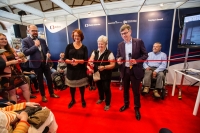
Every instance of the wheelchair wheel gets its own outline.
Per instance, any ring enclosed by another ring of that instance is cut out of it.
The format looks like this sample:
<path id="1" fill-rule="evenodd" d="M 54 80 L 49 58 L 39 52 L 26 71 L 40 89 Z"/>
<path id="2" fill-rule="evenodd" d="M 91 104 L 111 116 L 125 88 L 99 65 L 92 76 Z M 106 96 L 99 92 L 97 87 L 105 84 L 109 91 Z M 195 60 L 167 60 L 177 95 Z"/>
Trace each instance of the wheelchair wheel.
<path id="1" fill-rule="evenodd" d="M 161 99 L 164 100 L 165 96 L 166 89 L 165 91 L 164 87 L 161 91 Z"/>

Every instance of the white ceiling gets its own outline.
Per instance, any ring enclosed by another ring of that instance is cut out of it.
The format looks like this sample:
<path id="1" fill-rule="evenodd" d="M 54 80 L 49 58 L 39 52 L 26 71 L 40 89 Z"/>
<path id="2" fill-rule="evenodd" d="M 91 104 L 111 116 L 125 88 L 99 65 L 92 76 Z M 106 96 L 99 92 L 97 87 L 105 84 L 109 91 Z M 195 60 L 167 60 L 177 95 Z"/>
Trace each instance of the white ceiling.
<path id="1" fill-rule="evenodd" d="M 85 18 L 101 16 L 120 14 L 133 13 L 140 12 L 144 12 L 160 10 L 174 9 L 181 8 L 185 8 L 200 7 L 200 0 L 4 0 L 0 0 L 0 7 L 5 7 L 9 12 L 4 11 L 0 9 L 0 20 L 21 24 L 38 24 L 50 22 L 62 21 L 66 21 L 70 23 L 80 18 Z M 21 16 L 17 13 L 22 10 L 26 11 L 27 15 Z M 55 3 L 56 1 L 62 2 L 59 4 Z M 159 6 L 162 2 L 163 6 Z M 88 12 L 92 13 L 89 16 Z M 46 21 L 43 20 L 46 19 Z"/>

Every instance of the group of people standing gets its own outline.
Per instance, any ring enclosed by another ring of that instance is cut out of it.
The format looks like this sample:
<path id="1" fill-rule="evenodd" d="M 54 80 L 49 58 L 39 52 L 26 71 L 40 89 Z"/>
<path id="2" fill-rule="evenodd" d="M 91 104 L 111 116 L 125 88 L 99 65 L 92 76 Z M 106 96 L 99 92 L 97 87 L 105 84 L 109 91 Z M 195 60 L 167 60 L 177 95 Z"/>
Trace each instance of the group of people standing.
<path id="1" fill-rule="evenodd" d="M 115 58 L 112 52 L 107 49 L 108 39 L 106 36 L 102 35 L 97 39 L 98 49 L 93 51 L 88 61 L 88 50 L 86 45 L 82 44 L 84 37 L 83 33 L 80 29 L 75 29 L 72 34 L 72 37 L 74 41 L 73 43 L 67 45 L 64 54 L 65 62 L 67 66 L 66 80 L 65 81 L 66 85 L 70 87 L 71 100 L 67 107 L 70 108 L 76 103 L 75 96 L 76 88 L 79 88 L 81 94 L 82 108 L 86 107 L 86 102 L 84 96 L 85 91 L 85 87 L 88 83 L 87 72 L 87 66 L 88 62 L 93 68 L 93 72 L 99 71 L 101 79 L 96 82 L 98 90 L 99 98 L 96 103 L 99 104 L 105 101 L 105 105 L 104 110 L 109 110 L 110 106 L 111 98 L 111 91 L 110 87 L 112 70 L 115 66 Z M 120 29 L 120 33 L 123 40 L 122 42 L 118 44 L 116 59 L 119 65 L 120 75 L 122 79 L 124 90 L 123 97 L 124 95 L 124 105 L 120 108 L 120 112 L 126 110 L 129 106 L 129 93 L 130 81 L 132 86 L 131 86 L 134 96 L 134 106 L 136 119 L 140 120 L 141 116 L 139 110 L 141 106 L 140 101 L 140 96 L 139 89 L 141 81 L 144 75 L 143 66 L 142 60 L 147 60 L 148 55 L 143 42 L 141 39 L 132 38 L 131 33 L 132 33 L 131 26 L 127 24 L 123 24 Z M 45 41 L 44 39 L 38 38 L 38 28 L 34 25 L 29 25 L 28 30 L 29 36 L 22 40 L 22 50 L 25 56 L 29 56 L 29 67 L 32 68 L 37 76 L 37 79 L 39 84 L 38 88 L 42 97 L 42 102 L 47 102 L 43 81 L 43 73 L 47 80 L 48 90 L 51 97 L 56 98 L 60 97 L 54 93 L 49 65 L 46 63 L 46 59 L 50 58 L 50 53 Z M 0 42 L 1 49 L 6 49 L 9 45 L 6 39 L 4 43 Z M 21 62 L 21 60 L 17 61 L 15 60 L 12 64 L 16 64 Z M 0 34 L 0 37 L 4 36 L 6 38 L 4 34 Z"/>
<path id="2" fill-rule="evenodd" d="M 70 87 L 71 101 L 68 106 L 69 109 L 76 103 L 75 99 L 75 95 L 76 87 L 79 87 L 80 93 L 81 93 L 82 107 L 86 107 L 86 103 L 84 98 L 85 86 L 88 84 L 87 79 L 87 75 L 86 71 L 87 67 L 87 63 L 94 68 L 91 71 L 94 73 L 99 71 L 100 75 L 100 80 L 96 81 L 96 83 L 98 90 L 99 98 L 96 103 L 100 104 L 105 100 L 105 105 L 104 110 L 109 110 L 111 101 L 111 91 L 110 87 L 112 70 L 115 66 L 115 58 L 112 52 L 107 49 L 108 39 L 106 36 L 102 35 L 97 39 L 98 49 L 93 51 L 87 62 L 88 56 L 88 51 L 86 46 L 82 44 L 82 40 L 85 38 L 81 30 L 77 29 L 73 31 L 72 36 L 74 42 L 66 46 L 65 55 L 67 65 L 66 84 Z M 131 37 L 132 30 L 130 25 L 126 24 L 121 26 L 120 31 L 121 35 L 124 40 L 123 42 L 119 43 L 117 51 L 117 63 L 119 64 L 119 68 L 121 73 L 121 77 L 123 81 L 124 91 L 124 105 L 120 108 L 120 112 L 126 110 L 129 106 L 129 93 L 130 81 L 132 85 L 131 85 L 134 95 L 134 101 L 135 115 L 137 120 L 140 120 L 141 117 L 139 109 L 141 107 L 140 100 L 140 96 L 139 89 L 141 81 L 144 75 L 143 64 L 142 60 L 146 60 L 148 55 L 143 42 L 141 39 L 136 39 Z M 123 60 L 130 60 L 126 61 Z"/>

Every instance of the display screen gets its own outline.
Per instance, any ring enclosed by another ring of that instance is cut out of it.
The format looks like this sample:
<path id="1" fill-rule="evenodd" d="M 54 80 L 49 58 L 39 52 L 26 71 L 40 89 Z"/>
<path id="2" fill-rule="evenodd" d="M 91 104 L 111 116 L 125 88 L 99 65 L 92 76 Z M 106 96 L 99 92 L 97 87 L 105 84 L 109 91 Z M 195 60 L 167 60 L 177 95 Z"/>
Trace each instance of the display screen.
<path id="1" fill-rule="evenodd" d="M 179 44 L 178 47 L 181 48 L 200 48 L 200 14 L 196 14 L 194 15 L 188 15 L 184 17 L 183 26 L 180 36 L 179 40 Z"/>

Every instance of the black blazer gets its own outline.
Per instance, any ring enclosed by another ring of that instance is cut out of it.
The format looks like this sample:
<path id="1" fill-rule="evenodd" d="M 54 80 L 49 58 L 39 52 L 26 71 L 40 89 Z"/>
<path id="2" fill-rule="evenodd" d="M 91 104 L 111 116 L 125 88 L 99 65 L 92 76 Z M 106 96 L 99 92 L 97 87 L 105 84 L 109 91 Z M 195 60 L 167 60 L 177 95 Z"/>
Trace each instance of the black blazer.
<path id="1" fill-rule="evenodd" d="M 30 36 L 25 38 L 22 41 L 22 49 L 23 53 L 27 56 L 30 56 L 29 67 L 32 68 L 38 68 L 40 67 L 42 58 L 41 55 L 40 51 L 37 46 L 35 46 L 34 42 Z M 42 48 L 45 59 L 46 59 L 46 54 L 49 53 L 49 50 L 46 44 L 46 41 L 44 39 L 38 38 L 38 39 L 40 42 L 41 48 Z"/>
<path id="2" fill-rule="evenodd" d="M 144 75 L 143 65 L 143 61 L 147 59 L 148 55 L 148 54 L 144 45 L 143 41 L 140 39 L 132 38 L 132 59 L 136 59 L 137 63 L 138 64 L 133 65 L 131 73 L 132 72 L 134 74 L 135 78 L 140 79 L 142 79 Z M 122 57 L 123 60 L 128 60 L 126 59 L 125 50 L 125 45 L 124 41 L 120 43 L 119 42 L 117 52 L 117 56 L 116 56 L 117 58 Z M 125 67 L 125 62 L 122 62 L 124 63 L 119 66 L 120 71 L 120 75 L 122 79 L 124 77 Z"/>

